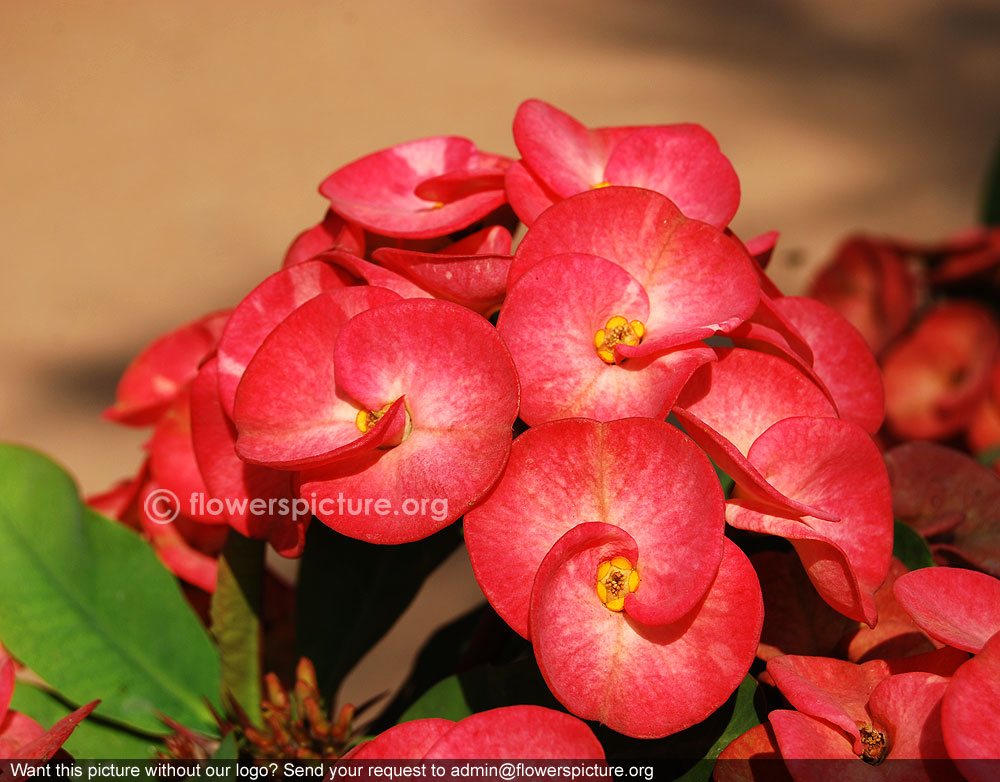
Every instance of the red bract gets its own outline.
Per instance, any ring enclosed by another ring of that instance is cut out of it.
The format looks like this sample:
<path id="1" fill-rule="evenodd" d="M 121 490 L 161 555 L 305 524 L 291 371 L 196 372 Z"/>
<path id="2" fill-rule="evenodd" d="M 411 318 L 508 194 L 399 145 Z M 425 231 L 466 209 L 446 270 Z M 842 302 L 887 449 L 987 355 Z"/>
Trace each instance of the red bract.
<path id="1" fill-rule="evenodd" d="M 364 255 L 366 243 L 364 229 L 348 222 L 329 209 L 321 222 L 299 234 L 288 248 L 282 266 L 286 268 L 307 261 L 324 252 L 341 251 L 360 256 Z"/>
<path id="2" fill-rule="evenodd" d="M 894 592 L 898 600 L 919 626 L 932 637 L 941 642 L 969 652 L 978 652 L 992 636 L 1000 631 L 1000 580 L 987 574 L 956 568 L 934 567 L 914 571 L 898 578 L 894 586 Z"/>
<path id="3" fill-rule="evenodd" d="M 125 370 L 118 384 L 115 403 L 103 412 L 103 418 L 131 426 L 145 426 L 156 422 L 186 385 L 194 379 L 201 361 L 214 349 L 230 312 L 223 311 L 205 316 L 160 337 L 143 349 Z"/>
<path id="4" fill-rule="evenodd" d="M 395 543 L 422 538 L 454 521 L 494 483 L 506 460 L 518 404 L 517 377 L 509 355 L 492 326 L 480 316 L 451 303 L 426 299 L 401 301 L 385 288 L 361 287 L 332 291 L 310 300 L 282 322 L 266 340 L 248 367 L 236 397 L 237 452 L 245 461 L 287 469 L 311 468 L 296 477 L 300 496 L 318 501 L 317 515 L 340 532 L 374 542 Z"/>
<path id="5" fill-rule="evenodd" d="M 664 417 L 691 372 L 712 356 L 697 340 L 731 329 L 754 311 L 760 290 L 751 260 L 740 244 L 708 225 L 685 218 L 669 200 L 655 193 L 631 188 L 611 187 L 578 195 L 555 206 L 537 221 L 517 249 L 508 282 L 508 295 L 498 325 L 518 367 L 524 394 L 522 417 L 532 424 L 563 417 L 584 416 L 605 420 L 632 415 Z"/>
<path id="6" fill-rule="evenodd" d="M 289 473 L 246 463 L 239 459 L 235 451 L 236 429 L 223 410 L 218 391 L 218 362 L 213 358 L 203 366 L 192 387 L 192 439 L 194 452 L 209 497 L 221 500 L 225 517 L 236 531 L 245 536 L 258 539 L 267 539 L 278 552 L 289 557 L 300 556 L 304 547 L 308 514 L 298 517 L 290 514 L 291 478 Z M 266 511 L 254 511 L 254 500 L 266 507 Z"/>
<path id="7" fill-rule="evenodd" d="M 520 705 L 493 709 L 471 715 L 457 722 L 439 719 L 421 719 L 397 725 L 362 745 L 348 757 L 353 760 L 401 759 L 554 759 L 605 760 L 603 748 L 587 725 L 571 715 L 538 706 Z"/>
<path id="8" fill-rule="evenodd" d="M 520 218 L 529 225 L 552 203 L 581 192 L 607 185 L 629 185 L 660 192 L 670 198 L 688 216 L 723 228 L 731 220 L 739 205 L 740 189 L 736 173 L 711 134 L 700 126 L 693 124 L 588 129 L 567 114 L 540 100 L 528 100 L 520 105 L 514 121 L 514 139 L 523 158 L 507 171 L 507 190 L 511 203 Z"/>
<path id="9" fill-rule="evenodd" d="M 369 230 L 389 236 L 407 238 L 437 237 L 465 228 L 505 203 L 503 176 L 509 161 L 504 158 L 479 152 L 471 141 L 463 138 L 439 136 L 404 143 L 362 158 L 334 172 L 320 186 L 320 193 L 328 198 L 334 211 Z"/>
<path id="10" fill-rule="evenodd" d="M 894 513 L 896 518 L 909 524 L 925 537 L 936 556 L 945 556 L 966 562 L 1000 577 L 1000 477 L 964 454 L 936 443 L 904 443 L 886 453 L 885 460 L 892 488 Z"/>
<path id="11" fill-rule="evenodd" d="M 894 339 L 904 331 L 917 307 L 919 298 L 916 278 L 891 242 L 863 237 L 854 237 L 844 242 L 837 250 L 834 258 L 815 279 L 809 295 L 838 311 L 861 333 L 874 353 L 878 354 Z"/>
<path id="12" fill-rule="evenodd" d="M 493 226 L 470 236 L 435 253 L 429 253 L 386 247 L 376 250 L 372 257 L 378 262 L 398 272 L 437 297 L 458 303 L 484 315 L 488 315 L 499 307 L 505 295 L 507 276 L 512 259 L 509 254 L 512 240 L 509 232 L 501 226 Z"/>
<path id="13" fill-rule="evenodd" d="M 554 695 L 579 717 L 600 720 L 617 731 L 639 737 L 665 736 L 698 722 L 723 703 L 739 683 L 753 659 L 762 620 L 760 589 L 746 557 L 722 536 L 722 492 L 711 464 L 690 440 L 668 424 L 647 419 L 627 419 L 604 424 L 583 420 L 558 421 L 533 428 L 516 440 L 504 476 L 484 504 L 466 515 L 466 539 L 477 580 L 494 608 L 519 633 L 532 641 L 539 667 Z"/>
<path id="14" fill-rule="evenodd" d="M 94 701 L 74 711 L 59 721 L 48 731 L 27 715 L 9 709 L 15 685 L 15 669 L 13 661 L 0 646 L 0 758 L 7 760 L 49 760 L 59 750 L 75 729 L 97 706 L 101 701 Z"/>
<path id="15" fill-rule="evenodd" d="M 948 752 L 963 775 L 972 782 L 992 782 L 995 778 L 996 762 L 1000 755 L 1000 732 L 995 728 L 1000 720 L 1000 632 L 990 638 L 976 656 L 956 671 L 945 694 L 942 709 L 942 728 Z M 976 762 L 984 760 L 993 761 L 989 763 Z"/>
<path id="16" fill-rule="evenodd" d="M 267 336 L 282 320 L 307 301 L 325 291 L 343 287 L 355 280 L 351 273 L 335 265 L 316 260 L 310 260 L 285 269 L 269 276 L 244 298 L 232 313 L 219 340 L 218 351 L 218 391 L 222 405 L 228 416 L 232 417 L 237 386 L 248 364 Z"/>
<path id="17" fill-rule="evenodd" d="M 886 353 L 883 363 L 887 419 L 892 430 L 900 437 L 910 439 L 935 439 L 955 434 L 969 424 L 979 403 L 989 391 L 990 376 L 1000 343 L 1000 331 L 989 312 L 975 304 L 964 302 L 948 302 L 940 305 L 927 314 L 910 336 Z"/>
<path id="18" fill-rule="evenodd" d="M 880 454 L 868 435 L 856 425 L 839 419 L 799 417 L 779 421 L 755 440 L 748 453 L 748 461 L 780 494 L 838 519 L 830 522 L 810 514 L 797 516 L 756 498 L 734 499 L 727 504 L 726 521 L 738 528 L 785 537 L 791 541 L 820 595 L 834 608 L 849 617 L 875 625 L 878 616 L 873 595 L 886 577 L 892 553 L 893 523 L 889 486 Z"/>

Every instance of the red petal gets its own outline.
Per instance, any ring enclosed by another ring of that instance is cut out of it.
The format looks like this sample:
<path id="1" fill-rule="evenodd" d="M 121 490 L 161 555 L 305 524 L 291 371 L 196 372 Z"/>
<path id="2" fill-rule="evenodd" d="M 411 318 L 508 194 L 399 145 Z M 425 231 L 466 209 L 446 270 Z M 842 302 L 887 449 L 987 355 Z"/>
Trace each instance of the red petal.
<path id="1" fill-rule="evenodd" d="M 640 568 L 642 588 L 629 598 L 626 608 L 631 615 L 649 624 L 675 621 L 702 599 L 713 580 L 722 555 L 721 490 L 711 465 L 691 441 L 667 423 L 635 418 L 603 424 L 584 420 L 564 420 L 532 428 L 515 440 L 504 476 L 485 502 L 466 516 L 465 534 L 473 569 L 481 588 L 499 614 L 518 632 L 527 637 L 529 608 L 523 584 L 533 578 L 547 553 L 563 535 L 582 522 L 600 522 L 625 529 L 638 544 L 640 561 L 630 560 Z"/>
<path id="2" fill-rule="evenodd" d="M 439 136 L 404 143 L 364 157 L 334 172 L 320 185 L 320 192 L 329 199 L 334 210 L 348 219 L 372 231 L 389 236 L 407 238 L 425 238 L 441 236 L 467 227 L 504 203 L 505 197 L 501 181 L 496 177 L 495 189 L 477 191 L 444 204 L 419 197 L 415 191 L 425 181 L 448 174 L 452 175 L 449 186 L 452 191 L 456 189 L 455 178 L 479 179 L 480 154 L 472 142 L 464 138 Z"/>
<path id="3" fill-rule="evenodd" d="M 298 235 L 287 250 L 282 266 L 286 268 L 309 260 L 321 253 L 334 250 L 338 250 L 360 256 L 365 254 L 365 235 L 363 229 L 346 221 L 332 210 L 328 210 L 323 220 L 316 225 Z"/>
<path id="4" fill-rule="evenodd" d="M 1000 631 L 1000 580 L 989 575 L 960 568 L 933 567 L 911 572 L 900 577 L 894 585 L 895 596 L 923 630 L 941 642 L 969 652 L 978 652 L 992 635 Z"/>
<path id="5" fill-rule="evenodd" d="M 49 760 L 62 746 L 68 739 L 78 725 L 96 708 L 101 701 L 97 700 L 77 709 L 57 722 L 52 728 L 17 751 L 16 757 L 22 759 L 28 759 Z"/>
<path id="6" fill-rule="evenodd" d="M 627 612 L 615 613 L 604 608 L 595 591 L 595 577 L 599 563 L 620 554 L 636 562 L 635 544 L 625 531 L 604 523 L 581 524 L 566 534 L 545 557 L 532 587 L 530 627 L 537 663 L 552 692 L 568 709 L 582 718 L 599 720 L 614 730 L 640 739 L 667 736 L 705 719 L 731 695 L 745 675 L 753 659 L 763 616 L 759 587 L 749 562 L 737 547 L 726 539 L 724 553 L 715 581 L 702 601 L 679 621 L 654 627 L 637 622 Z"/>
<path id="7" fill-rule="evenodd" d="M 650 300 L 649 320 L 644 325 L 660 334 L 685 333 L 700 327 L 727 332 L 751 315 L 758 304 L 760 286 L 750 258 L 741 244 L 710 225 L 686 218 L 674 204 L 659 193 L 628 187 L 606 187 L 580 194 L 558 203 L 539 217 L 517 249 L 508 282 L 508 288 L 528 270 L 546 257 L 566 253 L 582 253 L 602 257 L 619 265 L 641 284 Z"/>
<path id="8" fill-rule="evenodd" d="M 405 722 L 388 729 L 371 740 L 360 745 L 346 757 L 352 760 L 421 760 L 435 743 L 439 739 L 457 724 L 452 720 L 428 718 Z"/>
<path id="9" fill-rule="evenodd" d="M 675 203 L 685 215 L 721 228 L 725 227 L 736 213 L 740 199 L 739 179 L 729 160 L 721 153 L 714 137 L 698 124 L 679 125 L 642 128 L 633 132 L 615 146 L 606 165 L 603 180 L 612 184 L 636 186 L 661 193 Z"/>
<path id="10" fill-rule="evenodd" d="M 586 724 L 573 716 L 551 709 L 530 705 L 517 705 L 498 708 L 473 714 L 463 719 L 441 737 L 424 756 L 428 759 L 466 759 L 472 757 L 479 759 L 552 759 L 605 760 L 604 749 Z"/>
<path id="11" fill-rule="evenodd" d="M 941 714 L 941 725 L 947 750 L 964 776 L 972 782 L 991 782 L 995 780 L 995 760 L 1000 757 L 1000 733 L 996 729 L 1000 716 L 1000 633 L 990 639 L 976 657 L 964 664 L 954 675 L 944 696 Z M 977 763 L 976 760 L 989 760 L 993 763 Z"/>
<path id="12" fill-rule="evenodd" d="M 230 312 L 226 310 L 205 316 L 160 337 L 143 349 L 126 369 L 118 384 L 115 403 L 101 414 L 104 418 L 130 426 L 144 426 L 154 423 L 170 405 L 176 396 L 195 376 L 201 362 L 215 347 Z"/>

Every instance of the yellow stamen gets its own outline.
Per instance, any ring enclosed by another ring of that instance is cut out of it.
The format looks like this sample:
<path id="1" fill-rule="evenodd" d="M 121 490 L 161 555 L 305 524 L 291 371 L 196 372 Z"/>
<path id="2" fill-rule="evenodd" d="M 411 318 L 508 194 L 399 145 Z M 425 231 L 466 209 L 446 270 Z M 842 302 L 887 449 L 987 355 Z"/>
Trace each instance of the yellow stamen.
<path id="1" fill-rule="evenodd" d="M 614 316 L 607 321 L 604 328 L 597 330 L 594 337 L 594 347 L 599 357 L 608 364 L 615 364 L 614 345 L 619 344 L 634 346 L 640 343 L 645 333 L 645 328 L 643 322 L 637 320 L 629 321 L 623 316 Z"/>
<path id="2" fill-rule="evenodd" d="M 869 723 L 858 723 L 862 744 L 861 760 L 871 765 L 878 765 L 883 761 L 888 753 L 888 747 L 885 735 L 876 729 Z"/>
<path id="3" fill-rule="evenodd" d="M 591 189 L 597 189 L 611 186 L 611 183 L 604 181 L 591 185 Z"/>
<path id="4" fill-rule="evenodd" d="M 596 592 L 601 602 L 611 611 L 619 612 L 623 610 L 626 596 L 638 589 L 640 580 L 639 573 L 629 560 L 623 557 L 616 557 L 600 564 L 597 571 Z"/>
<path id="5" fill-rule="evenodd" d="M 390 409 L 391 403 L 378 410 L 360 410 L 357 415 L 355 421 L 357 428 L 363 433 L 367 433 L 384 415 Z"/>

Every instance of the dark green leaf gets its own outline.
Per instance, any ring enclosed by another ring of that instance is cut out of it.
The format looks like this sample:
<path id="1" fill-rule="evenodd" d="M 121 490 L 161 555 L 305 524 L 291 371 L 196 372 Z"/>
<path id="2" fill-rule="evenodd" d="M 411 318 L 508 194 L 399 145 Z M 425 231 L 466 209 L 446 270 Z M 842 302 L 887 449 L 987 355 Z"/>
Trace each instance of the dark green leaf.
<path id="1" fill-rule="evenodd" d="M 92 715 L 79 724 L 64 745 L 64 749 L 76 758 L 127 759 L 150 759 L 163 745 L 150 737 L 128 731 L 113 723 L 107 722 Z M 47 729 L 75 710 L 51 694 L 24 682 L 17 682 L 10 707 L 34 719 Z"/>
<path id="2" fill-rule="evenodd" d="M 162 713 L 197 730 L 215 733 L 216 725 L 203 699 L 218 703 L 219 669 L 218 656 L 206 632 L 184 598 L 175 578 L 161 565 L 149 545 L 133 531 L 81 505 L 71 477 L 41 454 L 19 446 L 0 445 L 0 637 L 12 652 L 70 702 L 80 704 L 101 698 L 97 714 L 149 733 L 167 732 L 156 713 Z"/>
<path id="3" fill-rule="evenodd" d="M 234 732 L 229 732 L 222 740 L 218 748 L 213 756 L 213 760 L 221 761 L 238 760 L 238 749 Z M 217 778 L 220 779 L 235 779 L 235 766 L 233 766 L 228 774 Z"/>
<path id="4" fill-rule="evenodd" d="M 249 539 L 230 529 L 219 563 L 217 588 L 211 603 L 212 633 L 219 647 L 223 699 L 233 697 L 255 724 L 260 724 L 261 640 L 261 625 L 260 618 L 263 585 L 265 545 L 264 541 Z"/>
<path id="5" fill-rule="evenodd" d="M 300 571 L 296 613 L 299 653 L 314 661 L 321 692 L 333 694 L 349 671 L 391 627 L 413 600 L 425 578 L 461 544 L 460 526 L 453 525 L 424 540 L 397 546 L 380 546 L 352 539 L 335 532 L 317 521 L 310 525 Z"/>
<path id="6" fill-rule="evenodd" d="M 564 711 L 549 690 L 533 658 L 504 666 L 479 666 L 443 680 L 433 687 L 413 704 L 401 717 L 400 722 L 426 717 L 437 717 L 457 720 L 469 715 L 498 707 L 525 704 L 537 705 Z"/>
<path id="7" fill-rule="evenodd" d="M 911 570 L 934 566 L 933 556 L 925 540 L 917 531 L 907 524 L 897 520 L 894 524 L 893 555 L 900 560 Z"/>

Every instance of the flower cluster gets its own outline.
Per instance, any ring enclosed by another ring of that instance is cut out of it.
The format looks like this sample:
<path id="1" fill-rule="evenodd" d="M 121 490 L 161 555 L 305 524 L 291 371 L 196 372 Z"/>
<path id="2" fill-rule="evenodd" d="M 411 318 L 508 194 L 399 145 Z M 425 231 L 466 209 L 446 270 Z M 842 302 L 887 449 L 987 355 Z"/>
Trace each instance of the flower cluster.
<path id="1" fill-rule="evenodd" d="M 330 206 L 323 220 L 294 239 L 281 267 L 230 310 L 209 316 L 153 342 L 126 371 L 108 417 L 126 425 L 154 426 L 148 458 L 138 477 L 95 502 L 124 520 L 136 520 L 178 576 L 210 591 L 214 535 L 228 526 L 291 557 L 302 554 L 307 519 L 234 512 L 182 516 L 167 526 L 150 519 L 144 498 L 157 489 L 216 498 L 349 500 L 316 504 L 318 522 L 367 543 L 399 544 L 423 539 L 464 516 L 466 542 L 477 580 L 491 605 L 515 632 L 529 640 L 544 681 L 568 711 L 633 737 L 662 738 L 702 721 L 730 697 L 754 662 L 766 614 L 757 573 L 739 544 L 760 534 L 788 540 L 805 575 L 831 610 L 873 627 L 879 619 L 876 595 L 889 570 L 893 531 L 890 488 L 882 458 L 871 436 L 883 423 L 883 395 L 878 367 L 861 334 L 831 308 L 812 299 L 782 295 L 764 271 L 777 234 L 742 241 L 728 227 L 741 198 L 736 172 L 707 130 L 693 124 L 590 129 L 545 102 L 531 100 L 521 105 L 513 122 L 519 160 L 482 152 L 468 139 L 443 136 L 408 142 L 362 158 L 332 173 L 319 187 Z M 485 712 L 454 725 L 433 720 L 404 729 L 417 754 L 482 733 Z M 385 513 L 415 500 L 431 500 L 446 513 Z M 542 714 L 525 713 L 517 721 L 537 740 L 544 734 Z M 359 751 L 376 754 L 388 734 Z"/>

